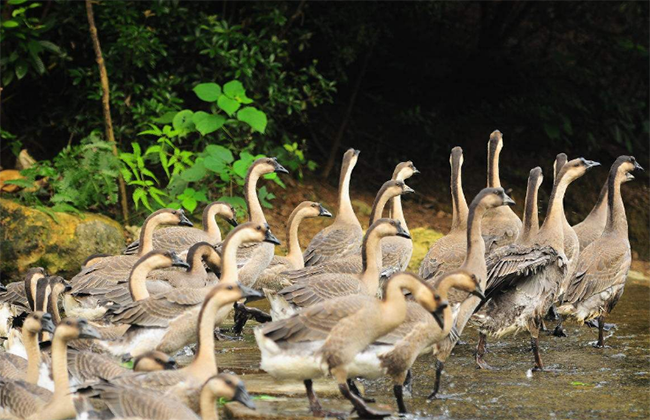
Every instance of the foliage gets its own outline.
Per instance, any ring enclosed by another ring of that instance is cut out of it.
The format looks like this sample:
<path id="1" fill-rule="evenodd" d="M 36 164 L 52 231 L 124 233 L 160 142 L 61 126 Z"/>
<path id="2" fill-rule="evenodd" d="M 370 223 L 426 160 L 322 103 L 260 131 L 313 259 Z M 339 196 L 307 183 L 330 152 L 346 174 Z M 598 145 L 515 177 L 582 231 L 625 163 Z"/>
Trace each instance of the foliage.
<path id="1" fill-rule="evenodd" d="M 28 204 L 37 205 L 50 204 L 53 211 L 66 212 L 76 212 L 88 210 L 105 211 L 117 202 L 117 185 L 116 180 L 121 165 L 118 159 L 112 153 L 112 147 L 109 142 L 102 141 L 97 133 L 93 133 L 76 146 L 67 146 L 56 156 L 52 162 L 46 160 L 37 162 L 34 166 L 20 171 L 25 178 L 6 182 L 24 188 L 21 193 L 21 199 Z"/>

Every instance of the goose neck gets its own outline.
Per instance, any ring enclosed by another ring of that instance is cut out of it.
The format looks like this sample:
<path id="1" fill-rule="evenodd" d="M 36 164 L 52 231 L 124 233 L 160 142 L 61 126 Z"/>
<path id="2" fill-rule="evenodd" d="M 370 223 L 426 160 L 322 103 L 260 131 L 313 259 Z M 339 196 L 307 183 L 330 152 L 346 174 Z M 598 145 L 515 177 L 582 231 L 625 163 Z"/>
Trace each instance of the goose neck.
<path id="1" fill-rule="evenodd" d="M 140 232 L 139 243 L 138 256 L 140 257 L 153 250 L 153 234 L 155 230 L 160 224 L 160 219 L 157 214 L 154 213 L 147 218 L 143 224 Z"/>
<path id="2" fill-rule="evenodd" d="M 468 207 L 462 186 L 462 179 L 460 162 L 454 162 L 452 165 L 452 174 L 450 183 L 452 199 L 452 223 L 451 230 L 463 229 L 467 228 Z"/>
<path id="3" fill-rule="evenodd" d="M 249 213 L 249 221 L 257 223 L 267 223 L 257 194 L 257 184 L 262 174 L 260 172 L 260 166 L 252 166 L 247 175 L 245 183 L 245 198 Z"/>
<path id="4" fill-rule="evenodd" d="M 146 299 L 150 296 L 146 286 L 147 274 L 151 271 L 151 267 L 145 261 L 138 264 L 136 264 L 132 270 L 130 275 L 128 284 L 129 286 L 129 291 L 133 301 L 137 301 Z"/>
<path id="5" fill-rule="evenodd" d="M 624 172 L 613 171 L 615 172 L 609 176 L 608 197 L 608 207 L 607 222 L 605 228 L 605 232 L 610 233 L 617 233 L 624 234 L 627 238 L 628 230 L 628 225 L 623 201 L 621 193 L 622 178 L 626 176 Z"/>
<path id="6" fill-rule="evenodd" d="M 380 242 L 381 239 L 377 231 L 369 231 L 364 238 L 362 246 L 362 268 L 361 279 L 370 295 L 375 295 L 379 286 L 379 277 L 382 264 L 382 256 Z"/>
<path id="7" fill-rule="evenodd" d="M 26 377 L 26 381 L 33 384 L 37 384 L 38 380 L 41 361 L 41 355 L 38 342 L 38 336 L 39 335 L 25 329 L 24 332 L 24 344 L 26 351 L 28 364 Z"/>
<path id="8" fill-rule="evenodd" d="M 209 206 L 204 210 L 202 218 L 202 223 L 203 229 L 206 233 L 210 239 L 210 243 L 214 244 L 218 243 L 222 241 L 222 235 L 216 220 L 216 217 L 218 209 L 216 205 L 212 205 L 214 206 Z"/>
<path id="9" fill-rule="evenodd" d="M 287 258 L 290 262 L 293 268 L 296 269 L 304 268 L 304 260 L 300 245 L 298 233 L 299 225 L 305 217 L 305 212 L 299 210 L 292 213 L 289 219 L 287 229 L 287 237 L 289 238 Z"/>
<path id="10" fill-rule="evenodd" d="M 351 174 L 354 167 L 350 162 L 345 162 L 345 163 L 341 171 L 339 182 L 338 207 L 337 219 L 341 218 L 343 220 L 356 220 L 358 222 L 351 203 L 350 194 L 350 188 Z"/>
<path id="11" fill-rule="evenodd" d="M 218 413 L 216 407 L 216 397 L 211 391 L 208 386 L 203 386 L 205 387 L 201 390 L 200 399 L 200 412 L 202 420 L 218 420 L 219 418 Z"/>
<path id="12" fill-rule="evenodd" d="M 195 357 L 188 368 L 194 375 L 207 378 L 217 373 L 217 367 L 214 349 L 214 331 L 217 313 L 221 306 L 218 297 L 218 293 L 212 293 L 203 303 L 199 313 L 198 322 L 198 346 Z"/>

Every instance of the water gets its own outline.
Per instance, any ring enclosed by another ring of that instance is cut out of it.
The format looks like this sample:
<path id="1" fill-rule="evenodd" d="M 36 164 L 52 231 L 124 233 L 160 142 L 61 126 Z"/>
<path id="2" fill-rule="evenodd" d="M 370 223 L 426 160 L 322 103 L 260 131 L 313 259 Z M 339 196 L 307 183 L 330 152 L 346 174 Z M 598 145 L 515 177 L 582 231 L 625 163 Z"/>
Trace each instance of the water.
<path id="1" fill-rule="evenodd" d="M 468 328 L 461 339 L 467 344 L 459 344 L 446 364 L 441 387 L 441 398 L 427 403 L 426 396 L 432 391 L 435 365 L 435 359 L 429 355 L 421 356 L 414 365 L 413 396 L 405 400 L 411 414 L 409 419 L 507 419 L 511 418 L 542 419 L 650 419 L 650 285 L 646 282 L 629 280 L 623 297 L 607 322 L 617 324 L 617 329 L 606 334 L 606 349 L 595 349 L 590 343 L 596 340 L 598 330 L 565 324 L 569 337 L 559 338 L 544 335 L 540 337 L 541 355 L 549 372 L 529 372 L 534 362 L 529 346 L 529 337 L 525 334 L 490 343 L 486 361 L 499 370 L 493 371 L 476 370 L 473 353 L 477 337 L 476 330 Z M 246 374 L 258 372 L 259 355 L 249 328 L 244 339 L 236 342 L 217 343 L 219 367 Z M 396 410 L 390 380 L 383 379 L 376 381 L 363 381 L 367 396 L 375 398 L 380 409 Z M 259 407 L 276 415 L 284 413 L 287 418 L 306 415 L 307 400 L 304 396 L 283 401 L 263 402 Z M 322 398 L 326 408 L 342 410 L 342 401 L 333 398 Z"/>

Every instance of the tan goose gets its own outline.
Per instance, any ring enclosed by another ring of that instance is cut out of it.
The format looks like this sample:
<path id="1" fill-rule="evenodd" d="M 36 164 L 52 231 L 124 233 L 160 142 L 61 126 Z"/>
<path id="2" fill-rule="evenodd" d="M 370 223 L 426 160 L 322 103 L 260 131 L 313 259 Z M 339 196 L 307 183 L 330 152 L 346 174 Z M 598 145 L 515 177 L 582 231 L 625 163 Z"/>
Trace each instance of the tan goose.
<path id="1" fill-rule="evenodd" d="M 608 177 L 608 216 L 606 226 L 600 238 L 591 243 L 581 254 L 576 273 L 571 280 L 564 297 L 565 302 L 560 308 L 560 313 L 567 315 L 581 323 L 598 318 L 599 335 L 596 346 L 604 347 L 604 337 L 603 333 L 605 317 L 611 313 L 623 293 L 625 284 L 631 263 L 631 253 L 628 235 L 628 227 L 623 200 L 621 194 L 621 184 L 633 180 L 634 176 L 630 173 L 636 169 L 643 170 L 634 157 L 621 155 L 613 164 Z"/>
<path id="2" fill-rule="evenodd" d="M 367 406 L 363 400 L 351 392 L 347 382 L 349 377 L 354 377 L 359 373 L 347 369 L 355 365 L 355 358 L 373 342 L 399 326 L 406 319 L 407 305 L 402 289 L 407 289 L 428 312 L 441 311 L 448 305 L 434 296 L 434 291 L 415 276 L 407 273 L 398 273 L 388 280 L 383 300 L 368 295 L 358 294 L 329 299 L 305 309 L 289 318 L 267 324 L 255 330 L 255 336 L 262 355 L 261 368 L 276 378 L 284 378 L 304 381 L 312 415 L 320 417 L 332 414 L 324 412 L 313 390 L 312 380 L 329 374 L 335 378 L 343 395 L 350 400 L 361 418 L 387 417 L 389 413 L 378 412 Z"/>
<path id="3" fill-rule="evenodd" d="M 358 251 L 363 237 L 363 232 L 352 206 L 350 196 L 350 185 L 351 175 L 358 159 L 359 151 L 354 149 L 348 149 L 344 155 L 339 182 L 337 214 L 333 224 L 322 230 L 312 238 L 304 254 L 305 266 L 317 265 L 329 260 L 341 258 Z"/>
<path id="4" fill-rule="evenodd" d="M 522 223 L 522 228 L 518 237 L 516 243 L 524 245 L 529 245 L 539 232 L 538 196 L 538 192 L 543 180 L 542 168 L 536 167 L 530 170 L 528 181 L 525 202 L 525 208 Z"/>
<path id="5" fill-rule="evenodd" d="M 463 152 L 461 147 L 454 147 L 451 152 L 450 159 L 451 173 L 452 221 L 451 229 L 448 234 L 441 238 L 433 244 L 420 265 L 419 274 L 423 279 L 435 279 L 458 268 L 462 264 L 466 254 L 466 248 L 468 208 L 462 186 L 462 178 Z"/>
<path id="6" fill-rule="evenodd" d="M 117 386 L 108 382 L 101 382 L 80 390 L 79 393 L 84 396 L 97 399 L 106 404 L 111 415 L 117 419 L 122 418 L 146 420 L 218 420 L 217 401 L 220 397 L 239 402 L 248 408 L 255 409 L 255 406 L 243 383 L 236 375 L 222 373 L 211 377 L 202 385 L 199 398 L 200 402 L 199 416 L 181 401 L 173 396 L 167 396 L 161 399 L 159 393 L 144 389 Z"/>
<path id="7" fill-rule="evenodd" d="M 413 244 L 412 240 L 399 237 L 390 237 L 382 240 L 382 263 L 384 267 L 392 267 L 396 271 L 401 271 L 406 270 L 412 255 L 413 248 Z M 411 161 L 398 163 L 393 173 L 392 180 L 399 181 L 404 181 L 410 178 L 415 174 L 420 174 Z M 409 232 L 405 218 L 402 205 L 401 196 L 399 195 L 390 200 L 389 217 L 400 221 L 404 229 Z"/>
<path id="8" fill-rule="evenodd" d="M 500 247 L 513 243 L 516 239 L 522 226 L 522 222 L 512 209 L 507 207 L 498 207 L 487 212 L 484 218 L 482 234 L 486 242 L 486 252 L 489 253 Z M 501 187 L 499 172 L 499 156 L 503 146 L 503 138 L 502 134 L 499 130 L 495 130 L 490 136 L 488 144 L 488 175 L 487 186 L 491 188 L 497 188 Z"/>
<path id="9" fill-rule="evenodd" d="M 71 280 L 72 289 L 70 294 L 66 295 L 64 302 L 66 313 L 70 316 L 84 315 L 85 318 L 94 319 L 102 315 L 103 311 L 97 312 L 99 298 L 95 295 L 98 290 L 100 295 L 104 293 L 105 288 L 112 286 L 121 281 L 125 281 L 136 262 L 143 256 L 153 250 L 153 232 L 158 225 L 171 225 L 192 226 L 191 222 L 186 218 L 182 210 L 162 209 L 153 213 L 145 220 L 140 235 L 140 246 L 137 255 L 121 255 L 101 258 L 93 264 L 83 268 L 81 272 L 74 276 Z"/>
<path id="10" fill-rule="evenodd" d="M 601 190 L 597 202 L 591 211 L 583 221 L 573 226 L 573 228 L 577 235 L 580 242 L 580 249 L 584 249 L 601 236 L 605 228 L 607 222 L 608 214 L 607 204 L 608 200 L 608 182 L 606 181 Z"/>
<path id="11" fill-rule="evenodd" d="M 458 269 L 475 276 L 480 283 L 481 289 L 485 290 L 486 286 L 487 272 L 485 258 L 485 244 L 482 233 L 484 214 L 490 210 L 502 205 L 513 205 L 514 201 L 506 194 L 502 188 L 484 188 L 472 201 L 467 216 L 467 223 L 464 258 L 463 262 Z M 448 299 L 449 304 L 453 306 L 454 312 L 454 325 L 452 334 L 438 342 L 434 346 L 434 353 L 436 357 L 436 374 L 433 391 L 428 398 L 434 398 L 439 390 L 444 364 L 451 354 L 466 325 L 480 302 L 478 298 L 451 288 Z M 444 276 L 438 276 L 426 282 L 431 285 L 439 287 Z"/>
<path id="12" fill-rule="evenodd" d="M 74 382 L 81 383 L 92 380 L 100 379 L 109 380 L 122 375 L 128 374 L 132 372 L 148 372 L 172 369 L 176 369 L 177 365 L 175 359 L 161 352 L 157 351 L 146 352 L 134 359 L 133 364 L 133 370 L 124 367 L 114 359 L 106 355 L 85 351 L 80 351 L 69 349 L 67 357 L 68 368 L 71 378 Z"/>
<path id="13" fill-rule="evenodd" d="M 332 217 L 332 214 L 319 203 L 310 201 L 306 201 L 301 203 L 294 209 L 289 218 L 287 227 L 288 251 L 287 256 L 281 256 L 275 255 L 269 265 L 260 276 L 256 285 L 257 289 L 272 288 L 276 288 L 282 283 L 278 281 L 279 274 L 285 271 L 304 268 L 304 261 L 302 252 L 300 246 L 298 231 L 299 225 L 305 218 L 326 217 Z"/>
<path id="14" fill-rule="evenodd" d="M 476 355 L 476 362 L 480 368 L 490 368 L 483 359 L 485 352 L 487 335 L 498 337 L 527 330 L 531 337 L 531 345 L 535 359 L 535 370 L 542 370 L 543 366 L 538 345 L 538 339 L 543 317 L 557 297 L 563 279 L 568 268 L 564 249 L 563 213 L 561 208 L 566 190 L 571 183 L 585 174 L 587 170 L 600 164 L 579 158 L 566 163 L 560 171 L 555 181 L 545 220 L 531 246 L 515 244 L 499 249 L 488 257 L 488 285 L 485 292 L 489 300 L 481 314 L 477 317 L 480 335 Z"/>
<path id="15" fill-rule="evenodd" d="M 39 384 L 44 387 L 48 381 L 38 380 L 48 378 L 40 378 L 42 359 L 39 344 L 38 336 L 42 331 L 53 332 L 54 328 L 51 315 L 41 311 L 31 312 L 25 319 L 22 328 L 22 337 L 26 352 L 27 359 L 8 352 L 0 354 L 0 377 L 9 380 L 23 380 L 32 384 Z"/>
<path id="16" fill-rule="evenodd" d="M 197 242 L 190 247 L 185 259 L 189 265 L 186 269 L 173 267 L 161 270 L 154 270 L 147 276 L 157 280 L 165 281 L 175 288 L 180 288 L 184 287 L 193 288 L 198 288 L 216 284 L 218 280 L 216 273 L 220 272 L 221 262 L 221 257 L 210 243 L 204 242 Z M 211 272 L 206 270 L 206 264 L 210 268 Z"/>
<path id="17" fill-rule="evenodd" d="M 274 244 L 265 242 L 256 242 L 242 245 L 238 251 L 237 258 L 239 268 L 239 281 L 243 284 L 250 287 L 254 286 L 259 276 L 270 263 L 274 254 Z M 249 221 L 258 224 L 266 224 L 267 222 L 257 194 L 257 184 L 259 179 L 266 174 L 275 173 L 289 173 L 286 169 L 278 163 L 276 158 L 262 158 L 255 161 L 250 167 L 247 173 L 244 189 L 245 191 L 245 198 L 249 213 Z"/>
<path id="18" fill-rule="evenodd" d="M 194 244 L 198 242 L 206 242 L 215 246 L 222 241 L 222 235 L 216 220 L 216 216 L 219 216 L 233 226 L 237 226 L 236 215 L 234 208 L 228 203 L 216 201 L 209 204 L 205 207 L 202 217 L 202 225 L 203 229 L 194 228 L 170 227 L 157 230 L 154 232 L 152 240 L 153 244 L 153 249 L 170 250 L 180 253 L 186 251 Z M 123 254 L 132 255 L 137 253 L 140 242 L 136 240 L 126 247 Z"/>
<path id="19" fill-rule="evenodd" d="M 119 341 L 104 343 L 111 353 L 117 355 L 129 354 L 134 356 L 155 349 L 172 354 L 197 340 L 195 327 L 203 301 L 212 291 L 213 285 L 200 288 L 179 288 L 142 299 L 135 299 L 131 303 L 108 310 L 104 318 L 109 324 L 120 324 L 129 326 L 128 330 Z M 273 244 L 279 243 L 266 224 L 247 222 L 231 231 L 223 245 L 223 262 L 221 284 L 237 284 L 236 254 L 240 245 L 255 242 L 267 241 Z M 140 293 L 147 291 L 145 287 Z M 136 290 L 132 283 L 131 289 Z"/>
<path id="20" fill-rule="evenodd" d="M 347 256 L 334 260 L 330 260 L 316 266 L 305 267 L 301 269 L 284 272 L 282 275 L 288 282 L 295 283 L 300 281 L 307 280 L 315 275 L 327 273 L 345 273 L 354 274 L 361 273 L 363 268 L 362 261 L 362 253 L 360 248 L 358 252 L 352 253 Z M 414 191 L 401 180 L 389 180 L 383 184 L 376 196 L 371 209 L 370 218 L 370 226 L 381 218 L 385 207 L 391 199 L 398 197 L 402 194 L 413 193 Z M 383 260 L 384 254 L 382 247 L 382 271 L 395 272 L 398 267 L 385 264 Z M 396 264 L 397 260 L 392 255 L 389 264 Z"/>
<path id="21" fill-rule="evenodd" d="M 98 332 L 82 319 L 66 318 L 55 329 L 52 344 L 52 371 L 54 382 L 54 392 L 51 393 L 43 388 L 21 381 L 10 381 L 0 378 L 0 406 L 10 413 L 14 418 L 32 420 L 61 420 L 75 417 L 76 413 L 70 391 L 67 363 L 67 342 L 81 338 L 99 338 Z"/>
<path id="22" fill-rule="evenodd" d="M 45 277 L 46 273 L 44 269 L 40 267 L 31 268 L 25 273 L 24 280 L 10 283 L 5 286 L 5 290 L 0 291 L 0 337 L 7 337 L 10 329 L 11 319 L 23 312 L 34 310 L 34 297 L 36 293 L 36 288 L 37 280 Z"/>
<path id="23" fill-rule="evenodd" d="M 214 347 L 215 342 L 214 333 L 218 313 L 221 308 L 231 308 L 233 302 L 248 296 L 260 296 L 260 293 L 255 291 L 240 284 L 223 281 L 212 289 L 205 299 L 199 313 L 197 330 L 198 344 L 196 353 L 192 362 L 187 366 L 180 369 L 125 375 L 115 378 L 111 382 L 121 386 L 136 387 L 164 392 L 168 395 L 174 395 L 189 405 L 194 411 L 198 411 L 198 393 L 202 385 L 212 376 L 217 374 L 217 368 Z"/>
<path id="24" fill-rule="evenodd" d="M 362 248 L 362 272 L 357 274 L 341 273 L 328 273 L 316 275 L 296 283 L 283 289 L 274 296 L 269 295 L 273 319 L 287 318 L 299 309 L 311 306 L 324 300 L 347 295 L 360 294 L 374 296 L 378 293 L 379 279 L 381 272 L 381 251 L 380 242 L 381 238 L 396 235 L 410 238 L 409 234 L 401 226 L 400 221 L 389 219 L 380 219 L 371 225 L 364 237 Z"/>

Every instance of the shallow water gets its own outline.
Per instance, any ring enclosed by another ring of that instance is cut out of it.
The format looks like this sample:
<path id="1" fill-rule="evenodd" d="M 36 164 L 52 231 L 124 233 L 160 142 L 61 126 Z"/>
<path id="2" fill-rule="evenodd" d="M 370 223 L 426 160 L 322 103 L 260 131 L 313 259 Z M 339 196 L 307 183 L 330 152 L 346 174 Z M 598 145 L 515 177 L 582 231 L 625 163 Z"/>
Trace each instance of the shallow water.
<path id="1" fill-rule="evenodd" d="M 490 342 L 486 361 L 499 370 L 493 371 L 476 370 L 473 353 L 478 333 L 472 328 L 466 330 L 459 345 L 446 363 L 441 388 L 441 398 L 428 403 L 425 398 L 432 390 L 436 359 L 429 355 L 421 356 L 414 365 L 413 396 L 406 398 L 406 403 L 411 412 L 410 419 L 504 419 L 509 418 L 546 419 L 593 419 L 650 418 L 650 286 L 647 282 L 630 280 L 620 302 L 607 322 L 617 324 L 617 329 L 606 333 L 606 349 L 596 349 L 590 344 L 597 339 L 597 330 L 565 323 L 569 337 L 559 338 L 543 335 L 539 339 L 544 363 L 550 371 L 537 373 L 528 372 L 533 365 L 533 357 L 529 347 L 529 338 L 526 334 Z M 258 373 L 259 353 L 256 349 L 250 328 L 242 341 L 217 343 L 219 367 L 245 374 Z M 396 410 L 390 380 L 384 379 L 376 381 L 362 381 L 366 388 L 366 395 L 375 398 L 380 408 Z M 287 417 L 307 414 L 302 410 L 295 410 L 296 400 L 271 402 L 272 410 L 277 416 L 285 403 Z M 341 402 L 336 398 L 322 398 L 324 406 L 341 408 Z M 301 397 L 302 402 L 307 406 L 306 398 Z"/>

